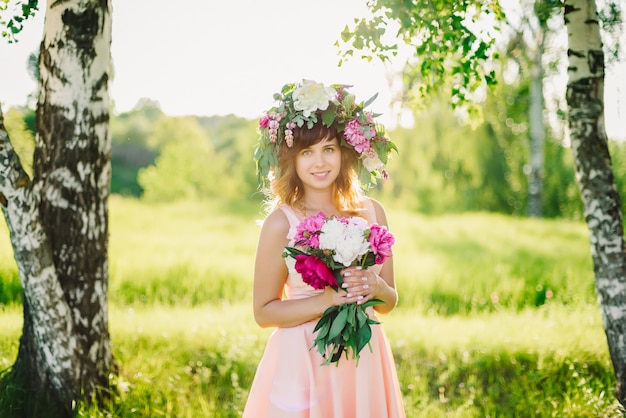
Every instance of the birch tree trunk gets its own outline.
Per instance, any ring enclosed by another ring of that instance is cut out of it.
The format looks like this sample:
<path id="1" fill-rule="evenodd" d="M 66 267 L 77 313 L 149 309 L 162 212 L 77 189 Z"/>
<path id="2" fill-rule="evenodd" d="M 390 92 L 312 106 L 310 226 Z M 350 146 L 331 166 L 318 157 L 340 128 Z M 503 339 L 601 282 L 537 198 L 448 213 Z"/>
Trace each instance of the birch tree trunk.
<path id="1" fill-rule="evenodd" d="M 566 0 L 565 5 L 565 20 L 568 36 L 568 56 L 569 60 L 567 94 L 569 127 L 577 177 L 584 206 L 584 212 L 590 235 L 591 252 L 594 268 L 596 289 L 599 301 L 610 354 L 616 377 L 618 400 L 624 405 L 626 397 L 626 262 L 620 197 L 615 186 L 603 117 L 604 99 L 604 57 L 595 0 Z"/>
<path id="2" fill-rule="evenodd" d="M 28 401 L 21 405 L 20 416 L 70 416 L 77 400 L 99 399 L 109 385 L 109 374 L 113 368 L 108 327 L 107 296 L 108 276 L 108 198 L 110 185 L 109 82 L 111 71 L 111 6 L 108 0 L 49 0 L 47 7 L 40 56 L 40 93 L 37 109 L 37 133 L 32 182 L 26 175 L 11 145 L 0 115 L 0 201 L 8 225 L 23 292 L 24 324 L 17 358 L 9 377 L 15 386 L 23 390 Z"/>

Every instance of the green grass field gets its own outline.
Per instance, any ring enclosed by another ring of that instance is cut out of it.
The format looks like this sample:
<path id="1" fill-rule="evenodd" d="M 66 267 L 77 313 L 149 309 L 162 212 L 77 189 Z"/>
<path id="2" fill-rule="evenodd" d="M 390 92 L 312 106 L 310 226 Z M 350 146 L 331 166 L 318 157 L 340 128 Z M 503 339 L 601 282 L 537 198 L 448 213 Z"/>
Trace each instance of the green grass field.
<path id="1" fill-rule="evenodd" d="M 520 219 L 491 214 L 468 214 L 427 217 L 388 207 L 390 225 L 397 238 L 394 258 L 400 301 L 398 308 L 382 319 L 395 354 L 408 417 L 623 417 L 613 397 L 614 380 L 594 291 L 587 232 L 583 224 L 569 221 Z M 255 221 L 261 217 L 257 205 L 244 202 L 184 202 L 160 206 L 115 197 L 111 198 L 110 282 L 110 324 L 113 352 L 120 365 L 120 376 L 115 381 L 121 395 L 104 410 L 81 410 L 80 416 L 110 417 L 237 417 L 240 413 L 270 330 L 258 328 L 252 318 L 251 306 L 253 261 L 259 228 Z M 0 370 L 9 367 L 16 357 L 23 315 L 19 303 L 19 285 L 4 223 L 0 225 L 0 307 Z"/>

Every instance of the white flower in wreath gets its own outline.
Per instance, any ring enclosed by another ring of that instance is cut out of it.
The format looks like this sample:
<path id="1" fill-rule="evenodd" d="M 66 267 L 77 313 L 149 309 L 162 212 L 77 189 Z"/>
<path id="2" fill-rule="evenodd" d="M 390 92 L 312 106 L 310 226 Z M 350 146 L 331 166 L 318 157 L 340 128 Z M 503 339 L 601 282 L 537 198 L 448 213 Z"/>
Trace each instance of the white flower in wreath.
<path id="1" fill-rule="evenodd" d="M 380 171 L 384 169 L 384 165 L 378 156 L 373 149 L 371 149 L 362 155 L 362 161 L 364 166 L 369 172 Z"/>
<path id="2" fill-rule="evenodd" d="M 294 108 L 297 110 L 302 111 L 304 117 L 308 117 L 317 110 L 327 110 L 330 101 L 336 94 L 336 90 L 331 87 L 327 87 L 322 83 L 317 83 L 311 80 L 303 80 L 302 85 L 294 90 L 292 95 L 294 102 Z"/>

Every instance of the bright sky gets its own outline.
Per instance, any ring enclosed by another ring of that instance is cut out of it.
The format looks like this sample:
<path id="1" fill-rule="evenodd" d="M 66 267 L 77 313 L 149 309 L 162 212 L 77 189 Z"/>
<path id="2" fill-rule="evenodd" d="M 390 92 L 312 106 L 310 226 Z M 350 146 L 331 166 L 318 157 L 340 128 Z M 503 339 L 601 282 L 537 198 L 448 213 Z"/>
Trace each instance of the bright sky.
<path id="1" fill-rule="evenodd" d="M 286 82 L 297 82 L 304 78 L 331 83 L 351 84 L 358 100 L 366 100 L 379 91 L 379 97 L 371 109 L 386 114 L 390 97 L 385 68 L 381 63 L 354 59 L 337 68 L 338 51 L 334 44 L 346 24 L 367 13 L 364 0 L 321 0 L 302 2 L 291 0 L 249 0 L 227 1 L 179 0 L 175 2 L 160 0 L 124 0 L 113 2 L 113 31 L 112 52 L 115 75 L 110 87 L 117 113 L 130 110 L 144 97 L 158 101 L 166 115 L 222 115 L 231 113 L 244 117 L 255 118 L 274 103 L 272 97 Z M 37 50 L 42 35 L 44 10 L 40 10 L 35 20 L 26 22 L 26 27 L 17 44 L 8 44 L 0 39 L 0 102 L 6 105 L 23 105 L 27 95 L 36 88 L 26 69 L 26 61 L 29 54 Z"/>
<path id="2" fill-rule="evenodd" d="M 378 92 L 378 98 L 371 107 L 373 111 L 386 114 L 379 121 L 390 124 L 391 116 L 390 104 L 392 95 L 387 78 L 393 71 L 377 61 L 368 62 L 355 58 L 337 68 L 338 50 L 334 45 L 344 27 L 355 18 L 368 15 L 364 0 L 319 0 L 313 1 L 269 0 L 208 1 L 204 0 L 122 0 L 113 2 L 113 33 L 112 52 L 115 75 L 111 84 L 111 92 L 116 112 L 129 111 L 142 98 L 150 98 L 159 102 L 163 111 L 169 115 L 221 115 L 231 114 L 254 119 L 273 104 L 272 96 L 283 84 L 307 78 L 325 82 L 351 84 L 358 100 L 365 100 Z M 28 55 L 37 50 L 42 35 L 45 1 L 34 20 L 26 22 L 25 31 L 19 35 L 19 42 L 12 44 L 0 39 L 0 102 L 5 106 L 25 104 L 27 95 L 35 90 L 35 85 L 25 69 Z M 626 65 L 607 74 L 607 131 L 614 137 L 626 137 L 626 88 L 616 84 L 617 74 L 626 70 Z M 394 67 L 399 68 L 403 63 L 395 62 Z"/>

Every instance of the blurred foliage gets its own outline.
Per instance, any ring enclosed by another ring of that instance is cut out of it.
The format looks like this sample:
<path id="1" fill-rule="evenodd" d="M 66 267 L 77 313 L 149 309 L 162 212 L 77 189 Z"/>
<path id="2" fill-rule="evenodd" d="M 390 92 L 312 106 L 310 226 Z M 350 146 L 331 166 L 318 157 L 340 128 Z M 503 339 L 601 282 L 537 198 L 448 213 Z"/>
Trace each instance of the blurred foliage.
<path id="1" fill-rule="evenodd" d="M 112 192 L 135 197 L 143 196 L 151 201 L 168 200 L 183 198 L 238 197 L 248 198 L 254 195 L 256 188 L 256 176 L 252 158 L 256 135 L 256 122 L 233 116 L 216 117 L 172 117 L 164 115 L 157 102 L 143 98 L 133 110 L 112 117 L 111 123 L 112 139 Z"/>
<path id="2" fill-rule="evenodd" d="M 32 173 L 33 155 L 35 147 L 34 132 L 32 125 L 34 118 L 34 111 L 27 109 L 10 108 L 4 116 L 6 128 L 14 148 L 19 157 L 23 167 L 27 174 L 32 178 Z"/>
<path id="3" fill-rule="evenodd" d="M 188 117 L 184 118 L 164 118 L 158 122 L 149 141 L 152 146 L 160 150 L 154 164 L 139 170 L 138 180 L 144 191 L 144 198 L 153 201 L 169 201 L 179 199 L 192 199 L 219 194 L 221 185 L 213 179 L 222 171 L 221 166 L 225 165 L 224 159 L 217 158 L 214 148 L 210 141 L 206 132 L 204 132 L 195 118 Z"/>
<path id="4" fill-rule="evenodd" d="M 379 186 L 372 194 L 391 203 L 395 202 L 404 207 L 427 214 L 473 211 L 487 211 L 522 216 L 527 213 L 528 199 L 528 178 L 529 148 L 527 114 L 525 110 L 526 99 L 518 87 L 499 83 L 489 95 L 482 109 L 485 115 L 484 121 L 476 126 L 467 125 L 463 116 L 450 109 L 444 98 L 435 99 L 429 109 L 416 115 L 415 126 L 411 128 L 398 128 L 390 133 L 400 151 L 389 164 L 390 179 Z M 580 219 L 582 211 L 578 189 L 575 182 L 573 162 L 571 151 L 563 146 L 549 131 L 545 147 L 544 192 L 543 197 L 544 217 L 563 217 L 573 219 Z"/>

